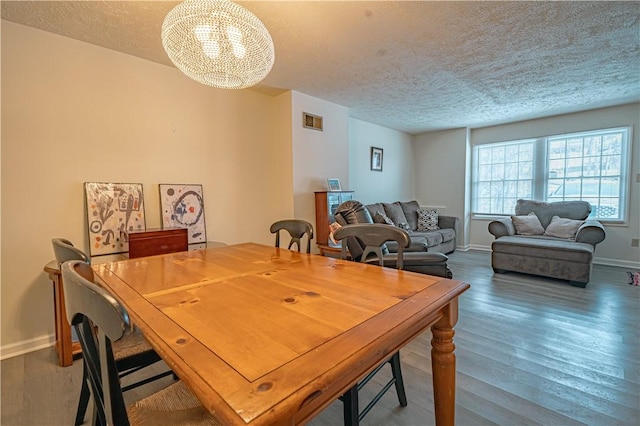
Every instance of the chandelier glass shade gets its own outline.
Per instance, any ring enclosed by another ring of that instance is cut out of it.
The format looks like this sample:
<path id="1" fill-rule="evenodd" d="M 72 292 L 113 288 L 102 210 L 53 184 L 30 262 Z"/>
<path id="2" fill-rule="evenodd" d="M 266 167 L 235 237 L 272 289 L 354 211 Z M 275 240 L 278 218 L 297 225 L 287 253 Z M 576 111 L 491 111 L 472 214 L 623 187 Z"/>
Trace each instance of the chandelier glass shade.
<path id="1" fill-rule="evenodd" d="M 227 89 L 240 89 L 252 86 L 264 79 L 270 73 L 275 57 L 273 41 L 266 27 L 255 15 L 245 8 L 228 0 L 186 0 L 170 11 L 164 19 L 161 33 L 163 46 L 169 57 L 176 67 L 189 77 L 205 85 Z"/>

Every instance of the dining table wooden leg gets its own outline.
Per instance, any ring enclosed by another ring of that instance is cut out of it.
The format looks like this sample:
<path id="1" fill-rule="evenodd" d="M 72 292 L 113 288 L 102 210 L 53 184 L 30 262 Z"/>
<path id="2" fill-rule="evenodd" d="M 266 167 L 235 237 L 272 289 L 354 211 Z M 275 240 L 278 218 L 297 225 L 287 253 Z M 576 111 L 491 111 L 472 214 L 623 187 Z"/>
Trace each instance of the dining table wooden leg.
<path id="1" fill-rule="evenodd" d="M 434 400 L 436 426 L 453 426 L 455 423 L 455 410 L 456 360 L 454 352 L 455 346 L 453 342 L 453 338 L 455 333 L 453 328 L 457 321 L 458 312 L 457 299 L 449 304 L 445 311 L 445 315 L 435 324 L 431 327 L 432 333 L 432 365 Z"/>

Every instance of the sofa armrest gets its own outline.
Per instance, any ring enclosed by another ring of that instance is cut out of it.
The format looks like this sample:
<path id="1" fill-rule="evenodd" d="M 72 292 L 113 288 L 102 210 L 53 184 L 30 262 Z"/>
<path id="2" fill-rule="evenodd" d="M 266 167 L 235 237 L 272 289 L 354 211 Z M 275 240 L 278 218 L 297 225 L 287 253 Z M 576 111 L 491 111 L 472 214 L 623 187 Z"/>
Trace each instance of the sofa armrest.
<path id="1" fill-rule="evenodd" d="M 604 226 L 600 222 L 596 220 L 586 220 L 583 225 L 578 228 L 575 238 L 576 242 L 588 243 L 595 247 L 595 245 L 599 243 L 605 239 L 606 234 Z"/>
<path id="2" fill-rule="evenodd" d="M 447 228 L 451 228 L 455 230 L 457 236 L 458 221 L 459 221 L 458 217 L 451 216 L 447 216 L 439 215 L 438 218 L 438 224 L 439 228 L 443 229 Z"/>
<path id="3" fill-rule="evenodd" d="M 494 220 L 489 223 L 488 228 L 489 232 L 497 239 L 503 236 L 515 235 L 516 231 L 511 218 L 503 218 Z"/>

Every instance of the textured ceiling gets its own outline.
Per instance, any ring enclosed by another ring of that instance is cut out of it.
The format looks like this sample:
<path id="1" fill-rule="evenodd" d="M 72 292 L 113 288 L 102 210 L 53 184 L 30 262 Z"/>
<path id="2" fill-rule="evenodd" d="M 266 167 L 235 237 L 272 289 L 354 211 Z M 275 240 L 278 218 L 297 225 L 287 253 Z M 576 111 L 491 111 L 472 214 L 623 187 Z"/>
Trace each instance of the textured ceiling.
<path id="1" fill-rule="evenodd" d="M 257 15 L 270 31 L 276 48 L 276 62 L 269 76 L 255 89 L 270 94 L 291 89 L 350 108 L 350 116 L 413 134 L 441 129 L 461 127 L 478 127 L 626 103 L 640 101 L 640 2 L 518 2 L 300 1 L 239 2 Z M 179 2 L 148 1 L 1 1 L 2 18 L 171 66 L 161 44 L 160 29 L 165 14 Z"/>

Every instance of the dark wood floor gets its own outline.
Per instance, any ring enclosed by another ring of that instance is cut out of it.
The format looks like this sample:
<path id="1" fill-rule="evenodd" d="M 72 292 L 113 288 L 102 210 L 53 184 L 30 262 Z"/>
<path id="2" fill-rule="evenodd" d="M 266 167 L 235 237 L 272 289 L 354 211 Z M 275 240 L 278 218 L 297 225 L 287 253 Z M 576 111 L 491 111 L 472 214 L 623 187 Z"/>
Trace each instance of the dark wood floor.
<path id="1" fill-rule="evenodd" d="M 594 265 L 591 283 L 584 289 L 572 287 L 565 282 L 512 273 L 494 276 L 490 267 L 489 253 L 469 251 L 452 253 L 449 263 L 455 278 L 471 282 L 471 289 L 461 296 L 460 319 L 456 328 L 457 380 L 456 420 L 458 425 L 640 425 L 640 288 L 627 285 L 626 269 Z M 56 367 L 54 350 L 47 349 L 2 361 L 1 425 L 68 425 L 72 423 L 80 385 L 81 367 L 79 362 L 68 368 Z M 434 425 L 430 361 L 430 333 L 425 333 L 401 351 L 402 363 L 409 404 L 406 408 L 399 408 L 394 392 L 389 392 L 364 420 L 362 425 Z M 337 401 L 310 423 L 315 426 L 342 425 L 341 403 Z M 126 394 L 129 402 L 166 384 L 161 382 Z M 363 398 L 374 391 L 365 388 Z"/>

